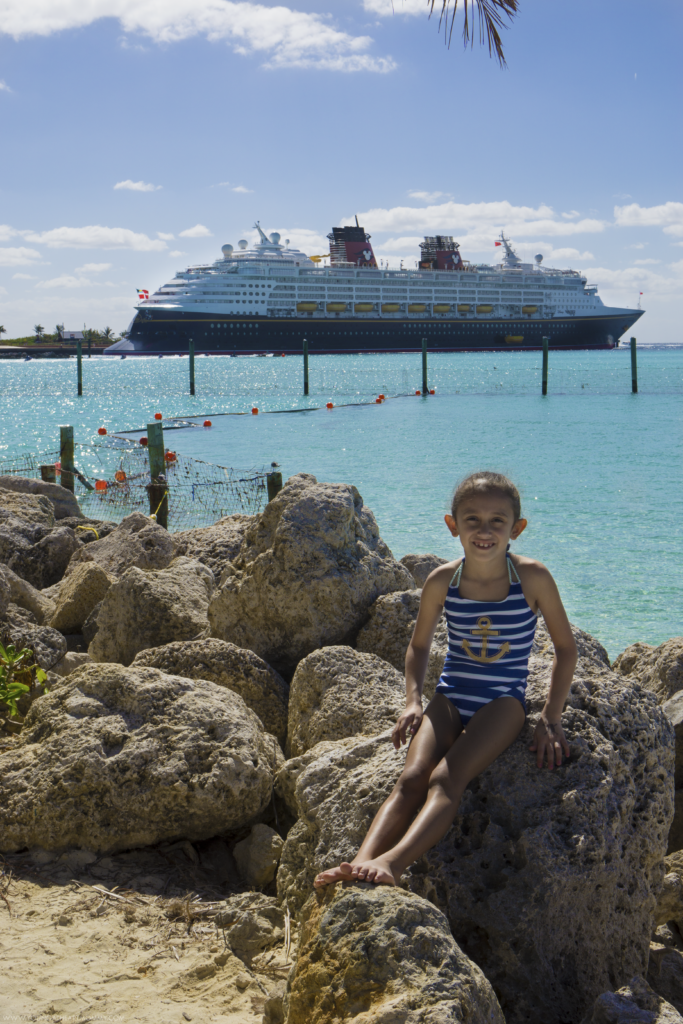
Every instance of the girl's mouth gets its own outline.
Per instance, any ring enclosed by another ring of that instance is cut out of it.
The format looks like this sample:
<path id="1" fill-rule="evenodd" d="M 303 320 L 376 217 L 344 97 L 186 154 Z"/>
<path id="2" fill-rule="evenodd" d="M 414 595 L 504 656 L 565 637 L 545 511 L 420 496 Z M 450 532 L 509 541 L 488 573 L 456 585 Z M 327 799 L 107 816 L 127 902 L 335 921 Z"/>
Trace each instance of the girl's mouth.
<path id="1" fill-rule="evenodd" d="M 484 542 L 472 541 L 473 545 L 483 550 L 487 550 L 495 546 L 494 542 Z"/>

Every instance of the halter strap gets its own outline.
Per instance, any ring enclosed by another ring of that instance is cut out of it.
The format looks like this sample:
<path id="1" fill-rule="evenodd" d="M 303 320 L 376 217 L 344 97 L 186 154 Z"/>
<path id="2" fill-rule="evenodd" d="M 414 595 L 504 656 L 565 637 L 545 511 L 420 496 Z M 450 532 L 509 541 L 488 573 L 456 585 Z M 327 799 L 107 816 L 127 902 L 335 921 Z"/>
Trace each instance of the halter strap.
<path id="1" fill-rule="evenodd" d="M 515 582 L 521 585 L 521 580 L 515 567 L 511 560 L 510 556 L 507 552 L 506 555 L 509 581 L 511 585 Z M 465 560 L 464 556 L 450 581 L 449 587 L 454 586 L 459 587 L 459 585 Z M 512 575 L 514 572 L 514 581 Z"/>

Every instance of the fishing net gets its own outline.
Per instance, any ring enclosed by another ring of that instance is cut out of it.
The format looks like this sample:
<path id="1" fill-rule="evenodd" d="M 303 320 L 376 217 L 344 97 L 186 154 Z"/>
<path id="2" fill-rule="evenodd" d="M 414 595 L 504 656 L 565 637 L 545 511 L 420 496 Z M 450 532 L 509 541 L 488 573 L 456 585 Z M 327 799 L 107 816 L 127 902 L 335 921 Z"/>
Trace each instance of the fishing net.
<path id="1" fill-rule="evenodd" d="M 165 481 L 168 494 L 168 528 L 170 532 L 210 525 L 224 516 L 238 513 L 253 514 L 261 511 L 267 502 L 269 469 L 256 469 L 240 472 L 232 468 L 211 464 L 165 450 Z M 88 518 L 119 522 L 135 510 L 149 516 L 151 510 L 147 488 L 151 481 L 148 452 L 141 446 L 119 440 L 95 445 L 75 444 L 76 479 L 73 486 L 82 511 Z M 37 456 L 25 455 L 0 462 L 0 475 L 18 475 L 41 478 L 40 465 L 56 465 L 58 482 L 61 469 L 58 450 Z"/>

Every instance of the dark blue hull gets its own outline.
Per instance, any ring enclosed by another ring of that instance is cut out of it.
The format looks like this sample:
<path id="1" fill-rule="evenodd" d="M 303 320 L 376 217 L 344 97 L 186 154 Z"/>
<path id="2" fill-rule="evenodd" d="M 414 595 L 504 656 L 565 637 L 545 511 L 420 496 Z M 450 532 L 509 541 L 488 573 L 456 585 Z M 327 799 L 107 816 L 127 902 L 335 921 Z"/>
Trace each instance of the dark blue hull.
<path id="1" fill-rule="evenodd" d="M 220 354 L 301 353 L 303 338 L 308 340 L 310 351 L 319 354 L 412 351 L 421 347 L 422 338 L 426 338 L 430 349 L 445 351 L 471 351 L 530 350 L 542 348 L 542 338 L 547 336 L 553 349 L 602 349 L 615 347 L 621 337 L 643 314 L 638 309 L 617 315 L 543 319 L 473 319 L 451 320 L 432 318 L 420 320 L 312 317 L 238 317 L 143 309 L 136 316 L 128 338 L 107 350 L 108 354 L 171 354 L 188 351 L 189 341 L 193 339 L 196 351 Z"/>

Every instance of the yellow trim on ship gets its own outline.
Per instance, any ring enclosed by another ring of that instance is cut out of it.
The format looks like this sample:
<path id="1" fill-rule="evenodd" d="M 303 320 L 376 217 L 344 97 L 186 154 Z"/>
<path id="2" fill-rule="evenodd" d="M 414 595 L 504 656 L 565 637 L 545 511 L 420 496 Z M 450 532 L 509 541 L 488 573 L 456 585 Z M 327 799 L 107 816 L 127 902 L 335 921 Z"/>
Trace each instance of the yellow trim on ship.
<path id="1" fill-rule="evenodd" d="M 485 304 L 481 305 L 477 305 L 476 309 L 476 313 L 481 314 L 491 313 L 493 309 L 492 305 Z"/>
<path id="2" fill-rule="evenodd" d="M 401 307 L 399 303 L 386 303 L 381 305 L 381 313 L 394 313 L 399 312 Z"/>
<path id="3" fill-rule="evenodd" d="M 317 302 L 298 302 L 296 308 L 298 312 L 313 312 L 317 310 L 318 306 Z"/>
<path id="4" fill-rule="evenodd" d="M 328 302 L 326 305 L 327 312 L 342 312 L 346 311 L 347 307 L 347 303 L 341 302 Z"/>
<path id="5" fill-rule="evenodd" d="M 374 308 L 374 304 L 369 302 L 359 302 L 354 305 L 354 312 L 359 313 L 365 313 L 372 312 Z"/>

